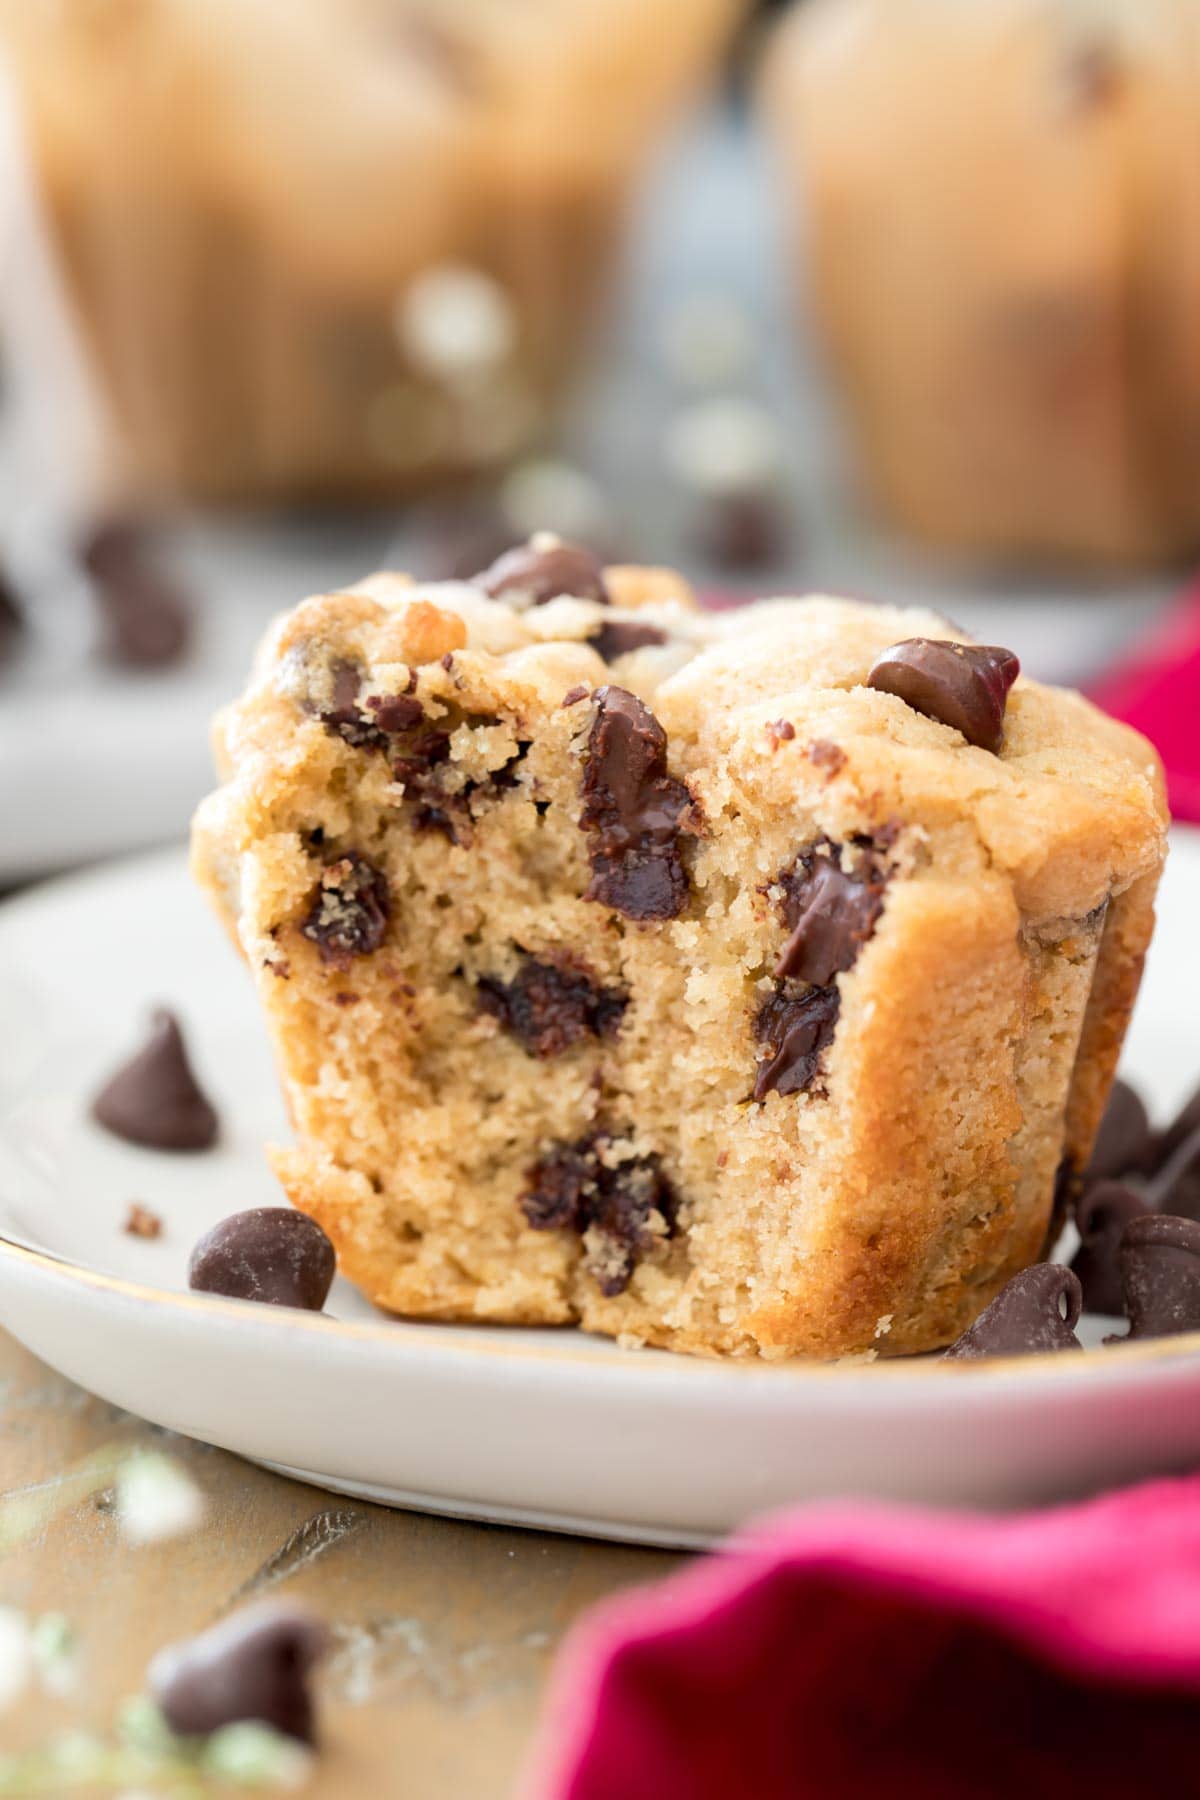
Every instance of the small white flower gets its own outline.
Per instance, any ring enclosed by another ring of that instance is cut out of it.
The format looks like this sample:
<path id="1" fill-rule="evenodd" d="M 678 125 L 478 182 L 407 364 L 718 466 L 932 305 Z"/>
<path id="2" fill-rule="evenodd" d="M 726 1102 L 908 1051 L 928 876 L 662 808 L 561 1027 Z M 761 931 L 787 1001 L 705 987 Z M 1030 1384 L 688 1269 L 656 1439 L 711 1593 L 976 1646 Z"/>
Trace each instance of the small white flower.
<path id="1" fill-rule="evenodd" d="M 313 1756 L 304 1746 L 258 1722 L 242 1721 L 221 1728 L 210 1736 L 204 1746 L 201 1762 L 204 1773 L 225 1782 L 297 1791 L 311 1776 Z"/>
<path id="2" fill-rule="evenodd" d="M 116 1480 L 116 1509 L 123 1534 L 131 1544 L 149 1544 L 182 1534 L 195 1528 L 203 1518 L 205 1507 L 204 1497 L 179 1464 L 159 1452 L 138 1451 L 126 1459 L 119 1469 Z"/>
<path id="3" fill-rule="evenodd" d="M 5 1709 L 18 1699 L 25 1690 L 33 1670 L 33 1654 L 29 1626 L 25 1615 L 15 1608 L 0 1605 L 0 1710 Z"/>
<path id="4" fill-rule="evenodd" d="M 76 1639 L 69 1622 L 62 1613 L 48 1613 L 40 1616 L 33 1624 L 30 1636 L 32 1658 L 43 1691 L 54 1698 L 65 1698 L 75 1691 L 79 1678 L 79 1663 Z"/>

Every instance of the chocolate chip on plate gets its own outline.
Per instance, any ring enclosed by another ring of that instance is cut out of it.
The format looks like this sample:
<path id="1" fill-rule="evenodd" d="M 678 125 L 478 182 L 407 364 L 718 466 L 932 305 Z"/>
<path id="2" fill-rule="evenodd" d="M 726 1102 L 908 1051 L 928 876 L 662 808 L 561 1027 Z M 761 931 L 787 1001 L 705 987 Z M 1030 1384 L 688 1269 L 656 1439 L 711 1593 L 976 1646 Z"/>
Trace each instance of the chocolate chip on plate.
<path id="1" fill-rule="evenodd" d="M 141 1050 L 112 1076 L 93 1101 L 91 1112 L 97 1123 L 124 1140 L 143 1146 L 168 1151 L 195 1151 L 209 1149 L 218 1135 L 218 1115 L 199 1085 L 192 1070 L 179 1020 L 170 1012 L 162 1008 L 153 1014 L 150 1035 Z"/>
<path id="2" fill-rule="evenodd" d="M 776 979 L 791 978 L 817 985 L 828 985 L 838 973 L 850 970 L 874 930 L 882 910 L 887 881 L 886 868 L 870 846 L 844 847 L 825 841 L 798 857 L 792 868 L 779 879 L 785 894 L 781 911 L 790 935 L 773 971 Z"/>
<path id="3" fill-rule="evenodd" d="M 188 1279 L 191 1289 L 257 1302 L 320 1311 L 325 1303 L 336 1269 L 336 1257 L 332 1243 L 317 1221 L 289 1207 L 255 1208 L 232 1215 L 211 1228 L 194 1246 L 188 1263 Z"/>
<path id="4" fill-rule="evenodd" d="M 664 645 L 668 640 L 668 635 L 661 627 L 630 620 L 606 621 L 586 639 L 588 643 L 606 663 L 610 664 L 619 658 L 643 647 Z"/>
<path id="5" fill-rule="evenodd" d="M 328 1648 L 329 1634 L 321 1621 L 299 1608 L 277 1602 L 252 1606 L 234 1614 L 191 1639 L 165 1647 L 151 1660 L 146 1683 L 169 1728 L 182 1737 L 206 1736 L 232 1723 L 255 1720 L 309 1746 L 315 1742 L 315 1709 L 309 1676 Z"/>
<path id="6" fill-rule="evenodd" d="M 389 889 L 385 875 L 358 852 L 349 852 L 323 868 L 319 883 L 300 927 L 301 934 L 316 945 L 322 961 L 343 970 L 354 957 L 374 953 L 384 940 L 390 909 Z"/>
<path id="7" fill-rule="evenodd" d="M 688 786 L 667 773 L 667 735 L 649 708 L 628 690 L 610 685 L 598 690 L 584 757 L 580 827 L 591 836 L 590 858 L 593 875 L 584 897 L 606 905 L 634 920 L 676 918 L 688 901 L 689 881 L 680 856 L 679 840 L 695 808 Z"/>
<path id="8" fill-rule="evenodd" d="M 1083 1306 L 1080 1283 L 1071 1271 L 1057 1264 L 1043 1263 L 1032 1266 L 1013 1277 L 975 1321 L 944 1353 L 945 1358 L 963 1359 L 1034 1354 L 1083 1348 L 1074 1332 Z"/>
<path id="9" fill-rule="evenodd" d="M 1119 1079 L 1113 1083 L 1108 1102 L 1099 1127 L 1086 1173 L 1087 1181 L 1106 1181 L 1123 1175 L 1148 1171 L 1155 1157 L 1155 1139 L 1145 1106 L 1137 1092 L 1127 1083 Z"/>
<path id="10" fill-rule="evenodd" d="M 1129 1339 L 1151 1338 L 1200 1330 L 1200 1223 L 1176 1216 L 1150 1215 L 1134 1219 L 1126 1228 L 1120 1246 L 1120 1262 L 1124 1294 L 1124 1309 L 1130 1321 Z"/>
<path id="11" fill-rule="evenodd" d="M 997 754 L 1001 746 L 1007 695 L 1021 668 L 1013 652 L 999 647 L 962 644 L 947 640 L 916 638 L 899 642 L 883 651 L 871 666 L 866 686 L 896 695 L 916 711 L 959 731 L 971 744 Z"/>
<path id="12" fill-rule="evenodd" d="M 1120 1248 L 1125 1229 L 1132 1220 L 1146 1215 L 1149 1209 L 1145 1200 L 1131 1188 L 1116 1180 L 1102 1180 L 1088 1187 L 1076 1206 L 1076 1222 L 1081 1242 L 1069 1266 L 1081 1284 L 1084 1311 L 1119 1316 L 1123 1311 L 1123 1293 L 1120 1258 Z"/>
<path id="13" fill-rule="evenodd" d="M 491 597 L 532 606 L 542 605 L 560 596 L 568 596 L 609 604 L 601 559 L 590 550 L 548 534 L 536 534 L 527 543 L 508 550 L 487 568 L 473 577 L 473 583 Z"/>
<path id="14" fill-rule="evenodd" d="M 816 987 L 796 996 L 782 989 L 770 995 L 757 1012 L 753 1033 L 766 1052 L 759 1064 L 753 1090 L 753 1100 L 762 1102 L 772 1090 L 783 1096 L 804 1091 L 812 1085 L 820 1071 L 822 1054 L 834 1038 L 841 1000 L 836 987 Z"/>
<path id="15" fill-rule="evenodd" d="M 80 556 L 93 582 L 96 600 L 106 628 L 102 653 L 113 662 L 136 668 L 160 667 L 180 661 L 192 640 L 193 611 L 191 601 L 177 582 L 154 558 L 146 532 L 132 520 L 113 520 L 98 527 L 83 544 Z"/>

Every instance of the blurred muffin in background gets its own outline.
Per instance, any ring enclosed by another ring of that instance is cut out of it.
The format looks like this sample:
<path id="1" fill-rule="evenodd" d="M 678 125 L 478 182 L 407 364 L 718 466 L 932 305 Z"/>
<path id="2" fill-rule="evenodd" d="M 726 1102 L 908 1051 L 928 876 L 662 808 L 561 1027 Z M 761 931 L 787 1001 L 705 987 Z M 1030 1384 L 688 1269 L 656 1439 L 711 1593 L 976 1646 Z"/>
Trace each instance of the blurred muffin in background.
<path id="1" fill-rule="evenodd" d="M 712 63 L 741 3 L 737 0 L 465 0 L 0 0 L 0 25 L 40 223 L 77 332 L 119 487 L 140 500 L 273 501 L 382 498 L 503 462 L 537 434 L 603 295 L 631 182 L 664 114 Z M 30 306 L 9 308 L 11 353 L 27 391 L 42 372 L 48 393 L 62 380 L 61 345 Z"/>
<path id="2" fill-rule="evenodd" d="M 866 488 L 892 520 L 936 545 L 995 561 L 1050 560 L 1122 564 L 1173 558 L 1200 544 L 1200 144 L 1194 119 L 1200 98 L 1200 10 L 1180 0 L 812 0 L 783 22 L 765 69 L 764 94 L 784 168 L 791 212 L 802 225 L 810 297 L 820 338 L 846 400 Z"/>

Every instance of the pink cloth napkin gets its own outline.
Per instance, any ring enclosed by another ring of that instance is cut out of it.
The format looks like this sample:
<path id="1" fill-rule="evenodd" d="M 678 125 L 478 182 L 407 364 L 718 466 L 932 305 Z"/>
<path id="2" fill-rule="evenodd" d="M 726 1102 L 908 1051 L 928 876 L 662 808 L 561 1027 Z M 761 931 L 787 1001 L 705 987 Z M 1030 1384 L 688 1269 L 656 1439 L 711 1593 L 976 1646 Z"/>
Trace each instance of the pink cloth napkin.
<path id="1" fill-rule="evenodd" d="M 1200 1477 L 1148 1485 L 1073 1508 L 996 1520 L 861 1504 L 805 1510 L 767 1521 L 679 1575 L 601 1606 L 578 1626 L 560 1658 L 521 1800 L 928 1800 L 1156 1800 L 1200 1792 Z"/>
<path id="2" fill-rule="evenodd" d="M 1165 764 L 1170 805 L 1175 818 L 1200 823 L 1200 590 L 1195 590 L 1163 621 L 1133 657 L 1091 687 L 1090 696 L 1108 712 L 1138 728 L 1155 744 Z"/>

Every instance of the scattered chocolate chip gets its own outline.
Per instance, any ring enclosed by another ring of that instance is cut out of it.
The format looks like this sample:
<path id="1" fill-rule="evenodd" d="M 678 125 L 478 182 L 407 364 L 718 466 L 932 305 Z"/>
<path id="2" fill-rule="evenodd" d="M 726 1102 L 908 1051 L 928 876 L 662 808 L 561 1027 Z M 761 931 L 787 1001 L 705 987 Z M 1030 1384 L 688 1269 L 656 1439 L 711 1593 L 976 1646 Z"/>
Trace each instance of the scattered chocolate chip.
<path id="1" fill-rule="evenodd" d="M 335 1249 L 323 1229 L 313 1219 L 288 1207 L 255 1208 L 229 1216 L 201 1237 L 192 1250 L 188 1265 L 188 1285 L 194 1290 L 268 1304 L 320 1311 L 326 1301 L 336 1268 Z"/>
<path id="2" fill-rule="evenodd" d="M 770 995 L 759 1009 L 754 1022 L 754 1035 L 767 1052 L 758 1067 L 752 1097 L 762 1102 L 772 1090 L 784 1096 L 810 1088 L 819 1072 L 822 1054 L 833 1040 L 841 1001 L 836 987 L 817 987 L 797 996 L 783 989 Z"/>
<path id="3" fill-rule="evenodd" d="M 722 571 L 748 574 L 777 567 L 784 557 L 788 534 L 784 512 L 773 492 L 744 491 L 710 494 L 698 516 L 694 533 L 698 551 Z"/>
<path id="4" fill-rule="evenodd" d="M 1144 1104 L 1134 1089 L 1121 1079 L 1114 1081 L 1095 1141 L 1086 1174 L 1087 1181 L 1107 1181 L 1125 1174 L 1147 1171 L 1154 1158 L 1154 1136 Z"/>
<path id="5" fill-rule="evenodd" d="M 122 1227 L 125 1234 L 145 1239 L 156 1239 L 162 1234 L 162 1222 L 160 1217 L 149 1209 L 137 1202 L 130 1202 Z"/>
<path id="6" fill-rule="evenodd" d="M 1190 1138 L 1200 1127 L 1200 1088 L 1197 1088 L 1188 1098 L 1158 1139 L 1153 1160 L 1155 1168 L 1163 1167 L 1174 1156 L 1186 1140 Z"/>
<path id="7" fill-rule="evenodd" d="M 106 629 L 101 653 L 110 661 L 131 667 L 150 668 L 176 664 L 186 653 L 192 638 L 193 608 L 190 599 L 153 556 L 148 535 L 134 520 L 114 520 L 97 527 L 81 546 L 81 559 L 92 579 L 95 597 Z"/>
<path id="8" fill-rule="evenodd" d="M 171 1730 L 182 1737 L 205 1736 L 238 1721 L 257 1721 L 307 1745 L 315 1743 L 315 1710 L 309 1676 L 328 1648 L 328 1634 L 323 1624 L 311 1615 L 290 1605 L 265 1603 L 248 1608 L 222 1620 L 194 1638 L 164 1648 L 153 1659 L 147 1673 L 147 1687 Z"/>
<path id="9" fill-rule="evenodd" d="M 581 683 L 570 688 L 564 696 L 560 704 L 563 709 L 571 707 L 586 697 L 591 691 L 587 685 Z"/>
<path id="10" fill-rule="evenodd" d="M 798 857 L 792 869 L 778 879 L 785 892 L 781 911 L 790 935 L 773 972 L 776 979 L 796 979 L 818 986 L 827 986 L 835 975 L 852 967 L 864 945 L 873 933 L 884 904 L 888 873 L 870 845 L 840 847 L 827 841 Z"/>
<path id="11" fill-rule="evenodd" d="M 1083 1348 L 1074 1332 L 1083 1306 L 1080 1284 L 1073 1272 L 1060 1265 L 1040 1262 L 1014 1276 L 959 1339 L 943 1353 L 946 1358 L 977 1358 L 993 1356 L 1015 1356 Z"/>
<path id="12" fill-rule="evenodd" d="M 765 729 L 772 751 L 777 750 L 781 743 L 793 741 L 797 735 L 792 721 L 785 719 L 781 719 L 773 722 L 768 722 Z"/>
<path id="13" fill-rule="evenodd" d="M 307 913 L 300 926 L 301 934 L 316 945 L 323 962 L 344 968 L 353 957 L 374 953 L 383 941 L 390 909 L 389 891 L 385 875 L 360 854 L 352 851 L 325 867 Z"/>
<path id="14" fill-rule="evenodd" d="M 582 782 L 581 828 L 591 835 L 592 878 L 584 897 L 600 902 L 634 920 L 667 919 L 677 917 L 687 903 L 689 883 L 680 855 L 679 839 L 694 811 L 690 790 L 667 772 L 667 737 L 661 725 L 644 703 L 623 688 L 610 685 L 597 690 L 595 715 L 588 735 Z"/>
<path id="15" fill-rule="evenodd" d="M 586 971 L 562 961 L 544 960 L 524 953 L 521 969 L 511 982 L 485 976 L 478 983 L 480 1009 L 498 1019 L 532 1056 L 545 1059 L 560 1055 L 582 1038 L 610 1036 L 617 1030 L 629 997 L 623 991 L 597 986 Z"/>
<path id="16" fill-rule="evenodd" d="M 561 596 L 568 596 L 608 605 L 609 599 L 600 560 L 591 550 L 545 535 L 508 550 L 487 568 L 473 577 L 473 583 L 491 597 L 538 606 Z"/>
<path id="17" fill-rule="evenodd" d="M 1176 1216 L 1150 1215 L 1134 1219 L 1126 1226 L 1119 1250 L 1125 1310 L 1130 1320 L 1129 1339 L 1153 1338 L 1200 1330 L 1200 1223 Z"/>
<path id="18" fill-rule="evenodd" d="M 847 759 L 845 751 L 835 743 L 822 739 L 811 740 L 805 753 L 814 766 L 824 770 L 828 779 L 832 779 L 845 766 Z"/>
<path id="19" fill-rule="evenodd" d="M 917 638 L 899 642 L 877 656 L 868 675 L 866 686 L 896 695 L 917 712 L 959 731 L 970 744 L 998 754 L 1002 741 L 1007 695 L 1021 668 L 1014 653 L 999 647 L 968 645 L 948 641 Z"/>
<path id="20" fill-rule="evenodd" d="M 153 1013 L 150 1033 L 142 1049 L 110 1078 L 92 1103 L 92 1117 L 107 1130 L 131 1143 L 167 1151 L 198 1151 L 210 1148 L 218 1136 L 218 1116 L 193 1075 L 179 1020 L 164 1008 Z"/>
<path id="21" fill-rule="evenodd" d="M 1124 1232 L 1130 1221 L 1148 1214 L 1146 1202 L 1132 1189 L 1115 1180 L 1100 1180 L 1087 1189 L 1077 1204 L 1076 1221 L 1081 1241 L 1070 1265 L 1081 1285 L 1084 1311 L 1120 1316 L 1123 1310 L 1123 1293 L 1119 1252 Z"/>
<path id="22" fill-rule="evenodd" d="M 0 574 L 0 665 L 8 660 L 14 653 L 25 629 L 24 614 L 10 583 L 4 576 Z"/>
<path id="23" fill-rule="evenodd" d="M 530 1171 L 528 1188 L 520 1198 L 526 1221 L 535 1229 L 569 1229 L 584 1238 L 585 1264 L 606 1296 L 612 1297 L 625 1289 L 638 1257 L 661 1239 L 673 1236 L 678 1212 L 678 1199 L 655 1154 L 622 1160 L 611 1136 L 598 1131 L 571 1143 L 556 1144 Z"/>
<path id="24" fill-rule="evenodd" d="M 640 648 L 665 644 L 669 635 L 659 627 L 633 621 L 611 621 L 603 624 L 586 639 L 603 661 L 610 664 L 619 658 Z"/>

